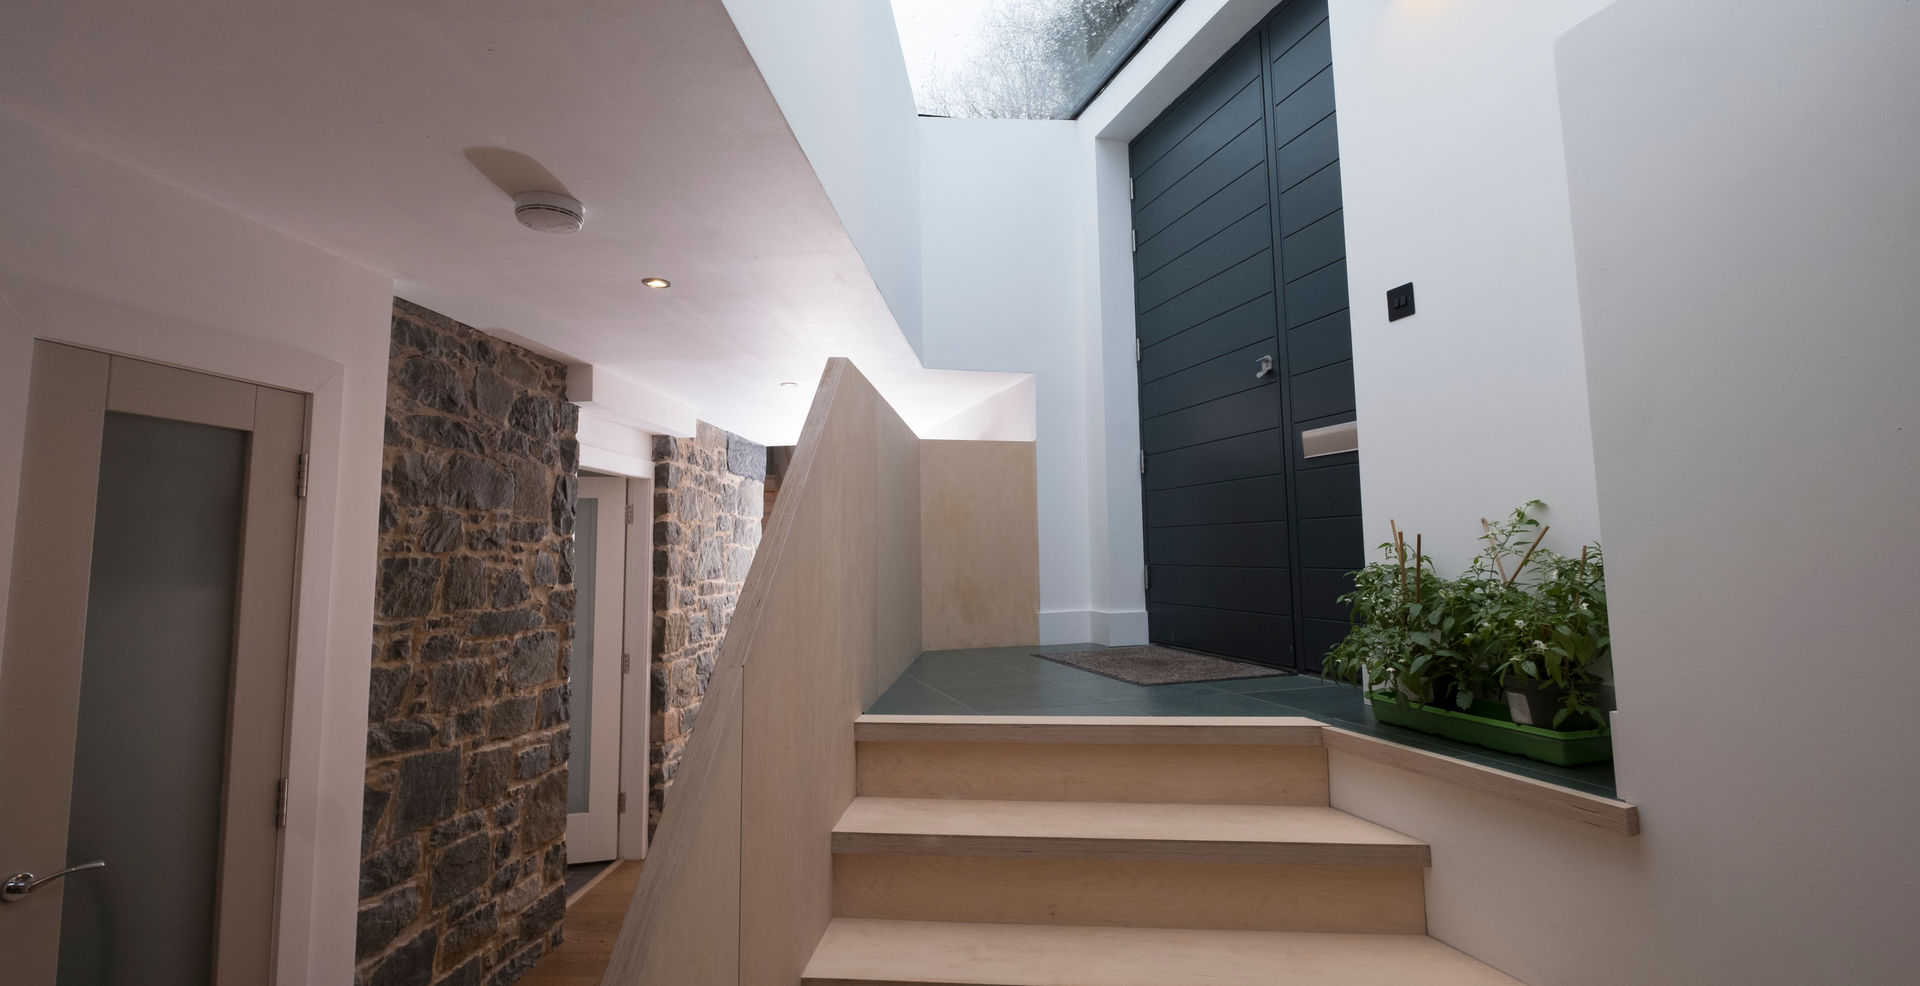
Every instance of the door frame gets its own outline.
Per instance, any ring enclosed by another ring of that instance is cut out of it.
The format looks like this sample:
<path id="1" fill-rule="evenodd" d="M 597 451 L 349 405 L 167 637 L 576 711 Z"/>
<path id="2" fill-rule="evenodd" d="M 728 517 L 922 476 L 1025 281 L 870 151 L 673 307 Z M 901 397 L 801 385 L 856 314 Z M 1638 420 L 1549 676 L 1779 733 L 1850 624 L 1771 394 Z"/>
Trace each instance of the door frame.
<path id="1" fill-rule="evenodd" d="M 360 797 L 365 772 L 366 634 L 374 619 L 373 584 L 386 365 L 386 335 L 390 298 L 332 339 L 315 339 L 309 348 L 292 348 L 42 282 L 0 276 L 0 422 L 0 455 L 11 468 L 20 455 L 34 342 L 54 342 L 300 393 L 308 396 L 308 496 L 298 544 L 286 770 L 288 819 L 280 851 L 279 917 L 273 940 L 275 981 L 291 984 L 332 981 L 351 971 L 358 869 L 339 865 L 341 859 L 358 859 L 362 824 Z M 11 560 L 19 543 L 15 511 L 21 491 L 16 468 L 0 469 L 0 607 L 5 607 L 11 584 Z M 338 354 L 344 363 L 316 353 Z"/>
<path id="2" fill-rule="evenodd" d="M 612 743 L 591 743 L 592 758 L 588 766 L 588 811 L 568 815 L 569 863 L 619 858 L 619 797 L 621 793 L 624 665 L 630 663 L 625 647 L 627 584 L 631 571 L 626 530 L 630 491 L 621 478 L 582 474 L 579 478 L 578 498 L 597 500 L 593 614 L 592 689 L 590 693 L 590 730 L 604 737 L 611 734 Z M 579 661 L 579 629 L 576 625 L 571 662 Z M 569 749 L 580 749 L 580 737 L 575 735 Z M 582 608 L 576 597 L 576 618 Z M 609 577 L 617 581 L 617 586 L 608 586 Z M 576 545 L 575 558 L 582 556 Z"/>
<path id="3" fill-rule="evenodd" d="M 306 395 L 62 344 L 38 341 L 32 347 L 28 409 L 19 475 L 32 481 L 21 494 L 19 516 L 38 519 L 20 527 L 7 563 L 9 608 L 0 700 L 7 747 L 18 750 L 46 740 L 51 751 L 69 751 L 8 780 L 15 795 L 50 806 L 43 813 L 11 813 L 0 825 L 20 859 L 4 862 L 48 873 L 71 862 L 66 829 L 74 775 L 73 729 L 78 722 L 102 442 L 109 413 L 144 415 L 246 433 L 242 516 L 225 705 L 214 901 L 212 970 L 217 983 L 274 981 L 283 849 L 286 764 L 300 539 L 304 521 L 300 483 L 310 429 Z M 58 961 L 64 881 L 0 911 L 0 938 L 17 975 L 51 984 Z"/>

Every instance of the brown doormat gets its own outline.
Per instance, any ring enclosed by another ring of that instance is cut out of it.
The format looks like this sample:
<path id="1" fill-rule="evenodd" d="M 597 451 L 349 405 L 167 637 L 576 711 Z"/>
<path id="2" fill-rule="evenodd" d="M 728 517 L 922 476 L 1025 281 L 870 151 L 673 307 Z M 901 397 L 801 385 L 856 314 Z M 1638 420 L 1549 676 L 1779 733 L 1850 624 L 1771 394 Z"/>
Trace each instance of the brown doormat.
<path id="1" fill-rule="evenodd" d="M 1234 660 L 1155 645 L 1146 645 L 1033 655 L 1052 661 L 1133 684 L 1145 686 L 1283 676 L 1290 672 Z"/>

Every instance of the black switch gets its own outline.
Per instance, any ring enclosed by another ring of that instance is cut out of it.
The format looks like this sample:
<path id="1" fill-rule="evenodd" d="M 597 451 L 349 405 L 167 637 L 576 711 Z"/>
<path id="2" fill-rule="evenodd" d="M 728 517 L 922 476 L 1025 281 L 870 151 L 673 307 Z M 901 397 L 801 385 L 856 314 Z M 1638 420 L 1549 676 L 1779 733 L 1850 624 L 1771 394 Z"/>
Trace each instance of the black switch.
<path id="1" fill-rule="evenodd" d="M 1415 314 L 1414 285 L 1410 282 L 1387 291 L 1387 307 L 1389 322 Z"/>

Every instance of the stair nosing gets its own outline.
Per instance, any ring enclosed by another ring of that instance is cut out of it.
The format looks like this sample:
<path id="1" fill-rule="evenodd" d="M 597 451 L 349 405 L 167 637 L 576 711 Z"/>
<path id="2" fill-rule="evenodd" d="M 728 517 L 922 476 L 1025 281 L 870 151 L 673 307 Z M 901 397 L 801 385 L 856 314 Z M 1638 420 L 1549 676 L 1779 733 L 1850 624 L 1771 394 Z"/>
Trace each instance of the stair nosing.
<path id="1" fill-rule="evenodd" d="M 963 811 L 966 804 L 990 804 L 1001 810 L 1027 804 L 1095 811 L 1125 812 L 1153 806 L 1134 803 L 978 801 L 913 798 L 858 797 L 834 826 L 831 837 L 831 851 L 836 854 L 885 855 L 931 855 L 968 857 L 1115 859 L 1365 866 L 1370 865 L 1426 868 L 1432 864 L 1429 844 L 1326 806 L 1222 806 L 1182 804 L 1168 807 L 1203 815 L 1209 808 L 1231 808 L 1239 814 L 1258 812 L 1283 817 L 1318 809 L 1344 816 L 1362 827 L 1396 836 L 1405 842 L 1295 839 L 1214 839 L 1105 834 L 1091 835 L 1041 835 L 971 831 L 952 832 L 887 830 L 855 816 L 871 810 L 876 803 L 950 804 Z"/>
<path id="2" fill-rule="evenodd" d="M 1322 746 L 1322 721 L 1305 717 L 1237 717 L 1147 716 L 1087 717 L 1068 716 L 898 715 L 864 714 L 855 720 L 855 742 L 951 742 Z"/>
<path id="3" fill-rule="evenodd" d="M 802 986 L 1030 986 L 1043 982 L 1065 982 L 1059 976 L 1001 973 L 969 961 L 971 950 L 938 950 L 909 958 L 850 964 L 844 951 L 879 931 L 888 935 L 924 933 L 953 935 L 972 944 L 994 943 L 999 935 L 1011 932 L 1025 939 L 1019 946 L 1031 953 L 1037 941 L 1052 938 L 1064 943 L 1080 937 L 1079 947 L 1088 947 L 1087 933 L 1111 940 L 1099 942 L 1103 949 L 1136 935 L 1171 946 L 1190 956 L 1222 957 L 1227 962 L 1259 962 L 1276 958 L 1276 954 L 1252 955 L 1241 943 L 1254 949 L 1263 944 L 1283 950 L 1293 946 L 1310 957 L 1317 949 L 1324 965 L 1326 947 L 1356 947 L 1355 957 L 1375 956 L 1383 946 L 1402 954 L 1383 959 L 1397 967 L 1416 961 L 1421 972 L 1439 973 L 1445 982 L 1478 986 L 1519 986 L 1517 980 L 1425 934 L 1229 931 L 1104 927 L 1009 925 L 833 918 L 801 974 Z M 1234 981 L 1273 983 L 1274 969 L 1246 967 Z M 1076 973 L 1071 980 L 1086 986 L 1107 982 Z M 1140 981 L 1138 975 L 1122 977 L 1129 982 Z"/>

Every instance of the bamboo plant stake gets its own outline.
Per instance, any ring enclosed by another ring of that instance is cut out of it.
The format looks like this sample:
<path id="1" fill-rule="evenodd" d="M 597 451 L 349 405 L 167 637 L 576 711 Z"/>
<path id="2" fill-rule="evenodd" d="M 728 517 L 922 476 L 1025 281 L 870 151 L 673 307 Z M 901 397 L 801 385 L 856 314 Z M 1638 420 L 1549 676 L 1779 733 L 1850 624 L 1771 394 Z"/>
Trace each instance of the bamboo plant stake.
<path id="1" fill-rule="evenodd" d="M 1485 535 L 1484 540 L 1488 541 L 1488 554 L 1495 563 L 1504 583 L 1509 581 L 1503 562 L 1497 547 L 1493 541 L 1490 523 L 1482 516 L 1481 521 Z"/>
<path id="2" fill-rule="evenodd" d="M 1536 538 L 1520 561 L 1513 574 L 1507 581 L 1507 585 L 1512 585 L 1519 575 L 1550 528 L 1550 525 L 1543 525 Z"/>
<path id="3" fill-rule="evenodd" d="M 1422 598 L 1421 593 L 1422 551 L 1422 534 L 1416 533 L 1414 595 L 1416 603 Z"/>

